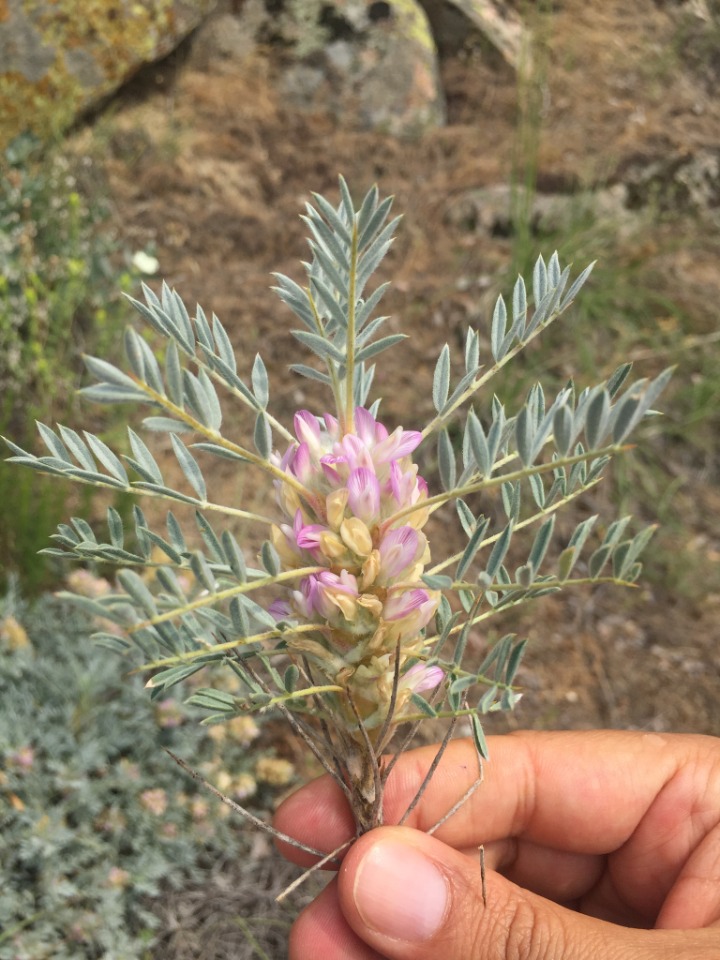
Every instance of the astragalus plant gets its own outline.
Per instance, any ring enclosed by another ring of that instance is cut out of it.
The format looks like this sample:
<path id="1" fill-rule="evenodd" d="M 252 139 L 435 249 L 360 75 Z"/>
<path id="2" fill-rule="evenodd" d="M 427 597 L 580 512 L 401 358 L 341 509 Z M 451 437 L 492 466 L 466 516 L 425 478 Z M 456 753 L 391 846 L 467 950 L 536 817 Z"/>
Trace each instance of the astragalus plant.
<path id="1" fill-rule="evenodd" d="M 596 516 L 579 522 L 568 542 L 553 544 L 556 512 L 597 483 L 609 461 L 652 408 L 670 373 L 626 386 L 628 363 L 599 385 L 578 390 L 572 382 L 550 399 L 538 383 L 515 412 L 487 392 L 488 381 L 569 308 L 591 271 L 589 266 L 573 279 L 556 254 L 536 260 L 530 298 L 518 277 L 509 306 L 499 297 L 490 323 L 488 355 L 479 349 L 488 339 L 469 327 L 463 357 L 453 358 L 447 343 L 440 351 L 431 383 L 435 416 L 424 426 L 411 421 L 390 430 L 382 421 L 379 399 L 370 400 L 375 358 L 404 337 L 380 334 L 386 318 L 375 314 L 388 285 L 368 286 L 390 245 L 398 220 L 388 221 L 392 201 L 371 188 L 357 209 L 342 178 L 338 206 L 317 195 L 304 216 L 312 238 L 304 285 L 277 274 L 275 291 L 303 325 L 292 334 L 316 361 L 291 367 L 318 387 L 317 406 L 296 412 L 291 431 L 270 413 L 270 387 L 262 358 L 237 357 L 222 323 L 198 307 L 192 317 L 178 294 L 164 285 L 159 298 L 149 287 L 133 306 L 165 343 L 161 363 L 136 329 L 126 330 L 127 373 L 100 358 L 86 357 L 86 366 L 97 382 L 82 391 L 88 399 L 113 403 L 135 401 L 150 408 L 144 430 L 167 434 L 188 485 L 179 491 L 168 485 L 148 444 L 128 427 L 129 454 L 118 455 L 94 434 L 38 424 L 48 454 L 36 457 L 10 442 L 14 462 L 79 482 L 195 507 L 195 522 L 185 529 L 171 509 L 161 530 L 136 505 L 129 537 L 117 510 L 107 509 L 107 537 L 100 538 L 81 517 L 59 527 L 50 554 L 117 565 L 117 588 L 107 596 L 77 601 L 122 631 L 97 633 L 97 641 L 125 654 L 140 650 L 152 695 L 165 697 L 167 689 L 211 664 L 226 666 L 236 686 L 198 689 L 190 701 L 208 710 L 210 724 L 253 712 L 279 711 L 346 795 L 361 834 L 382 822 L 382 792 L 393 762 L 425 718 L 449 718 L 447 741 L 459 716 L 469 718 L 480 758 L 486 754 L 481 718 L 490 711 L 512 709 L 520 695 L 514 681 L 526 644 L 509 634 L 493 644 L 479 668 L 464 663 L 469 638 L 496 614 L 573 583 L 635 582 L 651 529 L 629 537 L 627 516 L 603 526 L 591 544 Z M 211 499 L 206 479 L 217 456 L 266 484 L 263 514 Z M 460 523 L 467 541 L 463 550 L 449 557 L 440 538 L 430 544 L 425 529 L 429 516 L 439 509 Z M 232 418 L 224 417 L 217 387 L 255 412 L 253 437 L 234 437 Z M 234 535 L 240 522 L 253 524 L 267 536 L 254 564 Z M 436 455 L 440 489 L 430 489 L 413 458 L 425 446 Z M 490 494 L 500 494 L 503 510 L 489 510 Z"/>

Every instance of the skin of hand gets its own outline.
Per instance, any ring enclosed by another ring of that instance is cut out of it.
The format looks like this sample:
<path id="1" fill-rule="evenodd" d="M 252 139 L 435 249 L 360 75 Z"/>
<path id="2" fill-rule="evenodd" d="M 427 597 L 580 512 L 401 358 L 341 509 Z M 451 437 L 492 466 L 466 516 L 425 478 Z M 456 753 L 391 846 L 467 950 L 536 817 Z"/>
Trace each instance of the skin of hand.
<path id="1" fill-rule="evenodd" d="M 296 921 L 290 938 L 290 960 L 614 960 L 718 960 L 720 956 L 720 739 L 701 736 L 597 731 L 512 734 L 488 739 L 491 760 L 484 765 L 485 783 L 432 837 L 424 833 L 449 810 L 477 776 L 478 765 L 473 743 L 462 740 L 452 742 L 426 792 L 404 827 L 382 826 L 359 838 L 346 853 L 336 877 Z M 326 775 L 299 790 L 277 809 L 275 826 L 317 849 L 330 851 L 354 834 L 352 816 L 340 790 Z M 397 763 L 386 786 L 384 814 L 387 825 L 399 821 L 434 757 L 436 746 L 407 752 Z M 314 858 L 280 843 L 283 854 L 306 867 Z M 486 900 L 483 904 L 478 847 L 485 849 Z"/>

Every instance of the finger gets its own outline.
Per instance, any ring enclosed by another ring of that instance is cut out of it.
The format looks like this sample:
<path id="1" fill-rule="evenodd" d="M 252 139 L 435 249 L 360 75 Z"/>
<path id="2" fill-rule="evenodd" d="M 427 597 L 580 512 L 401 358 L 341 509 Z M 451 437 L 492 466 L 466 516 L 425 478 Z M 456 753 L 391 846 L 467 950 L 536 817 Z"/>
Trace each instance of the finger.
<path id="1" fill-rule="evenodd" d="M 313 902 L 301 913 L 292 928 L 289 944 L 289 960 L 384 960 L 381 956 L 357 936 L 347 923 L 339 907 L 336 882 L 334 879 Z"/>
<path id="2" fill-rule="evenodd" d="M 435 838 L 406 828 L 382 827 L 360 838 L 346 857 L 338 878 L 339 904 L 352 930 L 387 960 L 497 960 L 510 957 L 526 960 L 576 960 L 580 957 L 592 957 L 596 960 L 658 960 L 672 957 L 676 960 L 697 960 L 715 958 L 720 941 L 720 931 L 642 931 L 623 928 L 570 911 L 518 887 L 495 872 L 487 874 L 487 898 L 484 902 L 477 865 Z"/>
<path id="3" fill-rule="evenodd" d="M 704 749 L 711 738 L 658 736 L 651 733 L 584 732 L 528 733 L 488 738 L 491 761 L 485 765 L 485 781 L 470 799 L 436 834 L 451 846 L 470 846 L 510 836 L 520 836 L 544 846 L 581 853 L 605 853 L 618 847 L 628 839 L 655 796 L 690 754 Z M 329 850 L 354 833 L 352 819 L 340 789 L 327 777 L 320 778 L 292 796 L 276 812 L 277 827 L 320 849 Z M 477 777 L 477 763 L 473 743 L 467 739 L 452 743 L 407 824 L 425 831 L 444 815 Z M 385 823 L 397 823 L 418 789 L 435 755 L 435 746 L 410 751 L 399 759 L 385 788 Z"/>

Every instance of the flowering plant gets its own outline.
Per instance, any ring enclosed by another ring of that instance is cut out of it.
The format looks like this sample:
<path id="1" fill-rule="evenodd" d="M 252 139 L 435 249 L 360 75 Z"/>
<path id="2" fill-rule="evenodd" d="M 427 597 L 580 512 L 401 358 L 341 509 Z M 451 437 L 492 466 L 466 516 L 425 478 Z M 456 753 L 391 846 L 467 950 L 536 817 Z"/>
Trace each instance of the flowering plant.
<path id="1" fill-rule="evenodd" d="M 278 710 L 347 796 L 360 834 L 381 823 L 383 788 L 394 762 L 384 755 L 400 727 L 397 756 L 427 717 L 451 718 L 432 774 L 460 716 L 469 718 L 479 758 L 487 756 L 481 717 L 490 711 L 512 709 L 520 695 L 514 683 L 526 643 L 509 634 L 493 645 L 479 668 L 463 666 L 471 630 L 499 612 L 574 583 L 635 581 L 652 528 L 628 537 L 628 516 L 609 524 L 588 556 L 580 558 L 598 518 L 581 521 L 549 570 L 556 512 L 598 482 L 608 462 L 652 406 L 671 374 L 626 386 L 628 363 L 599 385 L 578 391 L 572 381 L 548 402 L 539 383 L 511 416 L 497 397 L 477 412 L 471 402 L 492 377 L 567 309 L 590 274 L 590 265 L 573 280 L 556 255 L 534 264 L 531 308 L 522 277 L 515 284 L 510 308 L 498 297 L 491 322 L 487 366 L 480 366 L 481 334 L 470 327 L 466 333 L 462 376 L 453 384 L 451 348 L 441 348 L 431 384 L 435 415 L 422 429 L 388 428 L 379 420 L 379 400 L 368 405 L 376 355 L 404 339 L 396 333 L 377 338 L 386 317 L 373 317 L 388 284 L 367 290 L 369 280 L 391 244 L 397 220 L 388 221 L 392 199 L 381 200 L 373 187 L 357 209 L 342 178 L 338 207 L 318 195 L 304 218 L 312 234 L 305 286 L 278 274 L 276 291 L 305 327 L 292 333 L 324 366 L 294 365 L 292 370 L 331 390 L 334 412 L 296 412 L 292 433 L 270 413 L 268 373 L 259 354 L 244 380 L 221 320 L 198 307 L 192 318 L 178 294 L 164 285 L 160 297 L 144 286 L 145 302 L 131 302 L 165 344 L 163 365 L 132 326 L 125 333 L 128 374 L 100 358 L 86 357 L 87 370 L 99 381 L 82 392 L 100 402 L 141 402 L 152 408 L 144 428 L 166 433 L 192 493 L 169 486 L 147 444 L 128 427 L 130 455 L 118 456 L 99 436 L 38 424 L 48 454 L 39 457 L 11 443 L 12 461 L 75 481 L 195 507 L 196 546 L 189 545 L 193 534 L 170 509 L 162 534 L 136 505 L 132 539 L 114 507 L 107 510 L 108 540 L 101 540 L 81 517 L 59 526 L 50 554 L 118 565 L 117 589 L 100 597 L 75 599 L 92 613 L 122 629 L 97 633 L 97 641 L 123 653 L 139 648 L 153 698 L 210 664 L 223 664 L 235 674 L 236 690 L 200 688 L 190 702 L 211 711 L 205 722 L 215 723 L 248 713 Z M 267 478 L 270 497 L 265 515 L 211 500 L 197 456 L 226 458 Z M 433 560 L 425 526 L 432 512 L 453 504 L 467 541 L 462 552 Z M 227 438 L 216 384 L 255 413 L 252 443 Z M 249 565 L 234 531 L 242 520 L 267 530 L 258 567 Z M 431 493 L 412 456 L 435 442 L 441 490 Z M 511 570 L 506 563 L 516 531 L 536 528 L 523 562 Z M 477 509 L 477 496 L 500 490 L 504 517 L 499 523 Z M 465 411 L 457 452 L 448 424 Z M 209 516 L 220 515 L 224 526 L 214 526 Z"/>

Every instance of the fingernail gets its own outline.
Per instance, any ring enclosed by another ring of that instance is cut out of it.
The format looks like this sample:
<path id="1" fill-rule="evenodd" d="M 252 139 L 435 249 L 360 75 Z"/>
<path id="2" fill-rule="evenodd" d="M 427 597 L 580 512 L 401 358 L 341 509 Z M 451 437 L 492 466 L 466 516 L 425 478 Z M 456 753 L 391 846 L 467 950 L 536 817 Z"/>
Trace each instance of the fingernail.
<path id="1" fill-rule="evenodd" d="M 446 914 L 449 896 L 447 881 L 436 865 L 411 846 L 389 841 L 376 843 L 361 862 L 356 875 L 353 893 L 356 907 L 364 923 L 376 932 L 392 938 L 409 942 L 422 942 L 432 937 L 439 928 Z"/>

